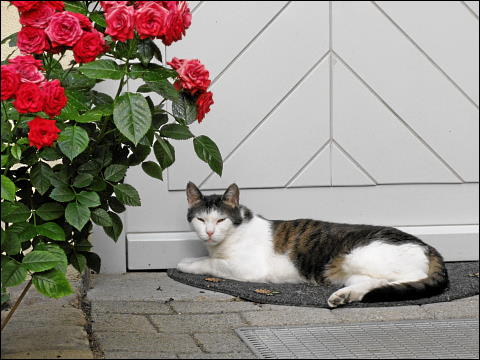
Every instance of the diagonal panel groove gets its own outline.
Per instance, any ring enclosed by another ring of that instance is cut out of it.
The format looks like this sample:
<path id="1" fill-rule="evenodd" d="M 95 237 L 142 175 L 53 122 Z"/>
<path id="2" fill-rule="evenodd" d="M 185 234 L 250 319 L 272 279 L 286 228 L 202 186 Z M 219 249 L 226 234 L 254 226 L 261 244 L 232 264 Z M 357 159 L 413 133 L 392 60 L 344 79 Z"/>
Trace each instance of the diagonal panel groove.
<path id="1" fill-rule="evenodd" d="M 451 84 L 473 105 L 479 110 L 479 106 L 475 102 L 456 82 L 436 63 L 405 31 L 375 2 L 373 0 L 372 3 L 376 9 L 390 21 L 400 32 L 406 38 L 414 45 L 416 49 L 422 53 L 425 57 L 444 77 L 448 79 Z"/>
<path id="2" fill-rule="evenodd" d="M 378 185 L 378 183 L 372 175 L 355 159 L 334 139 L 333 138 L 332 143 L 336 145 L 339 150 L 360 170 L 366 176 L 376 185 Z"/>
<path id="3" fill-rule="evenodd" d="M 463 183 L 465 182 L 464 180 L 453 167 L 446 162 L 416 131 L 376 92 L 348 63 L 335 52 L 333 50 L 333 53 L 338 60 L 376 97 L 411 133 L 413 135 L 445 166 Z"/>
<path id="4" fill-rule="evenodd" d="M 308 167 L 327 146 L 332 142 L 329 138 L 313 155 L 294 175 L 284 186 L 285 187 L 289 187 Z M 332 184 L 330 181 L 330 185 Z"/>
<path id="5" fill-rule="evenodd" d="M 245 142 L 251 135 L 255 133 L 258 129 L 275 111 L 303 82 L 323 61 L 329 55 L 330 51 L 327 51 L 319 60 L 315 62 L 313 66 L 307 71 L 293 87 L 279 100 L 269 112 L 265 115 L 261 121 L 257 123 L 253 129 L 231 150 L 229 154 L 225 156 L 223 160 L 224 165 L 228 160 Z M 210 172 L 210 174 L 200 183 L 199 187 L 201 187 L 213 176 L 214 172 Z"/>
<path id="6" fill-rule="evenodd" d="M 229 68 L 237 61 L 264 32 L 278 17 L 286 8 L 290 5 L 291 1 L 289 1 L 267 22 L 264 26 L 248 43 L 224 68 L 212 81 L 210 87 L 210 91 L 214 85 Z"/>
<path id="7" fill-rule="evenodd" d="M 471 14 L 472 14 L 478 21 L 479 17 L 471 7 L 464 1 L 460 1 L 462 5 L 464 5 Z"/>
<path id="8" fill-rule="evenodd" d="M 191 14 L 193 14 L 203 5 L 205 1 L 201 1 L 191 10 Z"/>

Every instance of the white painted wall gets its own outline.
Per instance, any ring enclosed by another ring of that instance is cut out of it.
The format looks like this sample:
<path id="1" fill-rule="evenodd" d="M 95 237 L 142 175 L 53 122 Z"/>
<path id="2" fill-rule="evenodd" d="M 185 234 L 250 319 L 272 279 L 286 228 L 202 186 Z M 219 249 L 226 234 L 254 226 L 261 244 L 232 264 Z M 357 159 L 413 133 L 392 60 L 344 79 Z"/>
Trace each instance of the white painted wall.
<path id="1" fill-rule="evenodd" d="M 142 208 L 128 208 L 125 221 L 126 233 L 130 235 L 129 261 L 132 269 L 164 267 L 160 259 L 176 253 L 169 245 L 161 246 L 170 232 L 177 239 L 190 230 L 186 220 L 186 202 L 183 190 L 188 181 L 193 181 L 210 194 L 235 182 L 241 187 L 241 202 L 268 218 L 290 218 L 309 217 L 331 221 L 406 226 L 449 226 L 452 237 L 448 243 L 445 232 L 426 241 L 441 241 L 443 255 L 448 259 L 468 259 L 466 253 L 478 258 L 478 226 L 466 237 L 456 237 L 462 230 L 456 225 L 478 225 L 478 165 L 479 161 L 478 75 L 478 2 L 379 1 L 287 2 L 204 1 L 191 3 L 194 10 L 192 25 L 184 39 L 168 48 L 167 58 L 199 58 L 210 71 L 215 103 L 203 123 L 192 126 L 194 134 L 206 134 L 216 141 L 225 159 L 224 176 L 220 178 L 212 173 L 206 164 L 196 158 L 191 141 L 175 141 L 177 161 L 168 172 L 168 179 L 163 183 L 146 176 L 139 167 L 130 171 L 127 180 L 139 190 L 142 200 Z M 143 254 L 159 254 L 157 263 Z M 196 252 L 195 247 L 186 246 L 180 252 Z M 146 241 L 132 245 L 139 237 Z M 103 256 L 104 264 L 111 260 Z M 457 252 L 460 245 L 465 251 Z"/>

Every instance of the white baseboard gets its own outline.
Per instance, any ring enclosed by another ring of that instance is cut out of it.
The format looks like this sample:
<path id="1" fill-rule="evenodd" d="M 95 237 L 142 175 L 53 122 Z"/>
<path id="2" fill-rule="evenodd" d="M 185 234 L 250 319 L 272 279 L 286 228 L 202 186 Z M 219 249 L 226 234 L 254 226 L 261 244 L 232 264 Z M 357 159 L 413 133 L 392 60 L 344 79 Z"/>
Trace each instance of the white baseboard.
<path id="1" fill-rule="evenodd" d="M 194 232 L 172 232 L 168 233 L 127 233 L 128 270 L 144 270 L 165 269 L 175 267 L 182 258 L 206 256 L 208 253 L 202 242 Z M 416 236 L 437 249 L 442 255 L 446 261 L 471 261 L 479 259 L 479 225 L 452 225 L 450 226 L 422 226 L 402 227 L 398 228 Z"/>

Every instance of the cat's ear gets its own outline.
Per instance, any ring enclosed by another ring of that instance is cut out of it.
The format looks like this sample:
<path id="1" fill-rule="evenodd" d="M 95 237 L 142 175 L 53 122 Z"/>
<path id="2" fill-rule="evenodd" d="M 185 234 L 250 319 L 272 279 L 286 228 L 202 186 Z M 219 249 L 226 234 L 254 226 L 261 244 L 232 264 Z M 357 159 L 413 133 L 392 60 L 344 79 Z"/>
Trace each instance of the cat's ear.
<path id="1" fill-rule="evenodd" d="M 229 206 L 236 207 L 239 205 L 239 190 L 238 186 L 234 183 L 229 186 L 225 192 L 222 197 L 223 202 L 229 205 Z"/>
<path id="2" fill-rule="evenodd" d="M 202 193 L 200 191 L 194 183 L 190 182 L 188 182 L 186 189 L 187 198 L 189 207 L 191 207 L 201 201 L 203 197 Z"/>

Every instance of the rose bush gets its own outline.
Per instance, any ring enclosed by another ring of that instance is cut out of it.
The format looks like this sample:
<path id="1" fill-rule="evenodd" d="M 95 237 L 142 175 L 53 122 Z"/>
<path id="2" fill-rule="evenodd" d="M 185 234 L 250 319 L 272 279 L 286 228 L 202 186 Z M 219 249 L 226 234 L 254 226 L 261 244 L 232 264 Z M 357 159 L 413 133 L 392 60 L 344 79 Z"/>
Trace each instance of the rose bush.
<path id="1" fill-rule="evenodd" d="M 192 139 L 195 153 L 219 175 L 222 171 L 222 159 L 216 144 L 205 135 L 195 136 L 188 127 L 195 121 L 201 122 L 213 103 L 213 94 L 208 89 L 210 82 L 209 73 L 200 61 L 174 58 L 163 66 L 162 52 L 153 39 L 160 39 L 166 46 L 183 38 L 191 22 L 191 13 L 185 1 L 10 1 L 20 12 L 21 31 L 1 41 L 17 47 L 22 54 L 2 60 L 1 115 L 1 200 L 2 302 L 7 298 L 6 288 L 23 283 L 31 274 L 31 282 L 40 293 L 52 297 L 60 297 L 73 292 L 65 276 L 66 266 L 71 263 L 81 273 L 85 268 L 100 271 L 100 258 L 94 253 L 88 237 L 94 223 L 103 227 L 107 235 L 117 242 L 122 231 L 122 222 L 117 214 L 125 211 L 125 206 L 141 206 L 140 197 L 135 188 L 124 181 L 128 167 L 141 165 L 146 174 L 162 181 L 164 170 L 175 162 L 174 140 Z M 94 86 L 107 79 L 118 81 L 115 96 L 100 92 Z M 134 91 L 128 88 L 128 79 L 140 79 L 144 82 Z M 59 62 L 66 53 L 74 56 L 66 70 Z M 149 93 L 160 94 L 160 101 L 156 104 Z M 153 148 L 156 161 L 146 160 Z M 164 106 L 171 101 L 171 112 Z"/>

